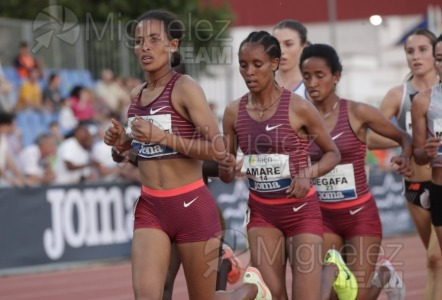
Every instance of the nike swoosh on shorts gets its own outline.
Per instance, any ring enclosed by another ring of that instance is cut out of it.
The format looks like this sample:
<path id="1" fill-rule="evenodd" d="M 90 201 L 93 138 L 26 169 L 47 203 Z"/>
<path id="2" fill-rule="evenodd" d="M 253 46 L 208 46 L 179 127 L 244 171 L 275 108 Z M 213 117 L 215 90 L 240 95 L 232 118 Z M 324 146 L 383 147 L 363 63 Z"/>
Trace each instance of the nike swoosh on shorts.
<path id="1" fill-rule="evenodd" d="M 195 198 L 189 202 L 185 203 L 187 202 L 183 202 L 183 206 L 186 208 L 190 206 L 192 203 L 198 199 L 198 197 Z"/>
<path id="2" fill-rule="evenodd" d="M 361 211 L 363 208 L 364 210 L 364 206 L 363 206 L 357 209 L 353 210 L 351 210 L 349 211 L 350 215 L 354 215 Z"/>
<path id="3" fill-rule="evenodd" d="M 297 212 L 306 205 L 309 204 L 307 202 L 297 207 L 293 207 L 293 211 L 296 212 Z"/>

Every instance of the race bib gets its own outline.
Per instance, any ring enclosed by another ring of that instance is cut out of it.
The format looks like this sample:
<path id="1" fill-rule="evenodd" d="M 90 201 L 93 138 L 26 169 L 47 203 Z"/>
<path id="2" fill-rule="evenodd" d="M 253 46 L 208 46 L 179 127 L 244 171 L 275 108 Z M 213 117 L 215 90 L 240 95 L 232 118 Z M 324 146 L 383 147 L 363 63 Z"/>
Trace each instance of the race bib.
<path id="1" fill-rule="evenodd" d="M 410 111 L 406 111 L 405 118 L 405 122 L 406 132 L 411 135 L 412 135 L 412 124 L 411 113 Z"/>
<path id="2" fill-rule="evenodd" d="M 146 158 L 151 158 L 168 155 L 176 154 L 177 152 L 165 146 L 153 143 L 144 143 L 140 141 L 133 139 L 132 143 L 132 147 L 136 149 L 139 156 Z M 172 125 L 171 114 L 160 114 L 158 115 L 141 116 L 143 119 L 147 120 L 156 126 L 168 133 L 172 133 Z M 135 116 L 128 119 L 128 125 L 126 129 L 126 133 L 128 136 L 132 136 L 131 123 L 135 120 Z"/>
<path id="3" fill-rule="evenodd" d="M 320 201 L 329 202 L 333 202 L 347 200 L 351 200 L 357 198 L 356 187 L 354 173 L 353 164 L 343 164 L 337 166 L 327 174 L 312 181 L 317 192 Z"/>
<path id="4" fill-rule="evenodd" d="M 290 186 L 291 180 L 289 162 L 289 156 L 282 154 L 259 154 L 257 155 L 245 155 L 241 172 L 247 176 L 249 180 L 249 186 L 251 190 L 262 192 L 272 192 L 286 189 Z"/>
<path id="5" fill-rule="evenodd" d="M 441 138 L 442 136 L 442 119 L 435 119 L 433 122 L 433 126 L 434 136 L 438 138 Z M 440 145 L 438 151 L 438 156 L 441 156 L 442 154 L 442 145 Z M 439 157 L 437 160 L 440 165 L 439 159 L 440 160 L 441 160 Z"/>
<path id="6" fill-rule="evenodd" d="M 247 208 L 244 220 L 243 226 L 245 229 L 250 222 L 250 216 L 251 212 L 249 206 L 247 206 Z"/>

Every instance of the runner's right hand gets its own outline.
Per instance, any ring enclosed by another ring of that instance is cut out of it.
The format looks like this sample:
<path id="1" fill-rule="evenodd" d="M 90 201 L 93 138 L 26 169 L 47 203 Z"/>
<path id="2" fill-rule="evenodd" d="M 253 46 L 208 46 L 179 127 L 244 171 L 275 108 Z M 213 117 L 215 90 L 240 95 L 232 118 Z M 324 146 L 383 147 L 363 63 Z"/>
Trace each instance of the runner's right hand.
<path id="1" fill-rule="evenodd" d="M 121 123 L 114 119 L 111 119 L 111 123 L 114 125 L 107 129 L 104 138 L 105 145 L 106 144 L 110 146 L 114 146 L 118 147 L 121 146 L 124 141 L 122 141 L 123 134 L 125 130 Z"/>

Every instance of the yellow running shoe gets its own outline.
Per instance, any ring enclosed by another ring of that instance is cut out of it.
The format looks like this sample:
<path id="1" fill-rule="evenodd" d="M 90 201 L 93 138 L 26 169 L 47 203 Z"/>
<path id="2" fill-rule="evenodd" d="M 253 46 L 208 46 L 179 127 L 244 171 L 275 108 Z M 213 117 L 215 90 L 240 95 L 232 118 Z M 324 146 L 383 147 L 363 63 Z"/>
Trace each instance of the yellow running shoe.
<path id="1" fill-rule="evenodd" d="M 333 249 L 327 250 L 324 260 L 324 264 L 334 264 L 338 267 L 339 273 L 333 284 L 333 287 L 340 300 L 352 300 L 356 299 L 358 291 L 357 282 L 355 277 L 353 273 L 349 269 L 342 258 L 339 252 Z"/>
<path id="2" fill-rule="evenodd" d="M 256 297 L 255 300 L 272 300 L 272 296 L 269 289 L 263 280 L 261 274 L 258 269 L 257 269 L 253 267 L 248 267 L 245 272 L 244 274 L 243 281 L 244 283 L 255 284 L 258 288 L 258 292 Z"/>

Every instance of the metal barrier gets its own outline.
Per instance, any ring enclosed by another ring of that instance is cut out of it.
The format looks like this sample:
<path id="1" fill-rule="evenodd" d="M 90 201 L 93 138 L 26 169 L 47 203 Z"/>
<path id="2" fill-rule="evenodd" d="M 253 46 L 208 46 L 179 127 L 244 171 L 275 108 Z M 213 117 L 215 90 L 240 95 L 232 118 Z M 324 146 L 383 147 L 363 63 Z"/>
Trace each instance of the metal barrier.
<path id="1" fill-rule="evenodd" d="M 41 58 L 44 66 L 49 69 L 67 69 L 90 70 L 95 78 L 99 77 L 101 70 L 105 68 L 110 68 L 117 74 L 122 76 L 142 74 L 131 49 L 127 46 L 128 42 L 126 35 L 116 36 L 116 32 L 120 30 L 116 24 L 108 24 L 94 23 L 84 24 L 66 23 L 59 25 L 72 30 L 63 32 L 61 28 L 54 28 L 54 24 L 40 24 L 36 21 L 8 19 L 0 18 L 0 59 L 3 66 L 12 66 L 14 58 L 18 53 L 20 42 L 27 42 L 31 51 L 36 57 Z"/>

